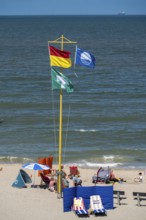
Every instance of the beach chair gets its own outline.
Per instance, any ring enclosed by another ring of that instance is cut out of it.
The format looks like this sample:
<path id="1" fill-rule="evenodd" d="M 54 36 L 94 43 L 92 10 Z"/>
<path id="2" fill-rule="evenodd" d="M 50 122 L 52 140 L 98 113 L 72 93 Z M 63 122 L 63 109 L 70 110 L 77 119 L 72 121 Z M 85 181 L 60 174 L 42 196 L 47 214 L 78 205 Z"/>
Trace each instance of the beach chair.
<path id="1" fill-rule="evenodd" d="M 106 211 L 104 207 L 103 206 L 101 198 L 99 195 L 93 195 L 91 196 L 90 197 L 90 207 L 92 211 L 93 214 L 97 216 L 98 215 L 106 215 Z"/>
<path id="2" fill-rule="evenodd" d="M 80 176 L 78 175 L 80 174 L 78 169 L 77 166 L 71 166 L 69 167 L 70 171 L 70 174 L 68 174 L 72 177 L 71 178 L 76 175 Z"/>
<path id="3" fill-rule="evenodd" d="M 86 210 L 84 205 L 84 201 L 82 197 L 77 197 L 79 198 L 75 197 L 74 196 L 73 204 L 73 208 L 72 208 L 75 213 L 78 217 L 88 217 L 89 216 L 87 210 Z"/>
<path id="4" fill-rule="evenodd" d="M 50 181 L 50 179 L 42 173 L 40 173 L 40 175 L 42 182 L 46 185 L 44 186 L 49 187 Z"/>

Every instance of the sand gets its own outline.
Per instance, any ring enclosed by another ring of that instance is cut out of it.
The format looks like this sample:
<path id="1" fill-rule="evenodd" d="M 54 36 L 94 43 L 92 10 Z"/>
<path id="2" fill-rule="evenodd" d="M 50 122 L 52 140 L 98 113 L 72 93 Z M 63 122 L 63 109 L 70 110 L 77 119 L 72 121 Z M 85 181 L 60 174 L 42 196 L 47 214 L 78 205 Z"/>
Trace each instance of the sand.
<path id="1" fill-rule="evenodd" d="M 27 219 L 36 220 L 61 220 L 73 220 L 79 218 L 72 212 L 63 212 L 63 199 L 57 199 L 57 194 L 46 189 L 35 188 L 31 188 L 29 184 L 27 188 L 20 189 L 11 187 L 11 185 L 15 179 L 18 173 L 19 169 L 21 169 L 21 164 L 1 164 L 0 167 L 3 167 L 3 169 L 0 173 L 0 220 L 17 220 L 15 219 L 24 220 L 29 220 Z M 116 199 L 114 199 L 114 210 L 107 210 L 107 216 L 101 217 L 97 217 L 90 215 L 89 219 L 93 219 L 98 218 L 98 219 L 117 220 L 146 220 L 146 201 L 142 201 L 140 207 L 136 205 L 138 203 L 133 199 L 132 192 L 137 191 L 142 192 L 146 192 L 146 178 L 145 174 L 143 183 L 136 183 L 133 179 L 138 176 L 140 171 L 144 174 L 144 170 L 118 170 L 113 170 L 117 177 L 118 176 L 126 179 L 126 183 L 118 183 L 114 184 L 114 190 L 124 190 L 127 198 L 121 201 L 121 205 L 119 206 Z M 83 182 L 83 186 L 92 186 L 92 177 L 97 170 L 91 169 L 79 169 Z M 40 185 L 40 178 L 36 174 L 35 183 Z M 34 175 L 33 171 L 26 170 L 29 175 Z M 69 170 L 68 166 L 65 166 L 65 170 L 69 175 Z M 72 186 L 72 182 L 70 179 L 70 186 Z"/>

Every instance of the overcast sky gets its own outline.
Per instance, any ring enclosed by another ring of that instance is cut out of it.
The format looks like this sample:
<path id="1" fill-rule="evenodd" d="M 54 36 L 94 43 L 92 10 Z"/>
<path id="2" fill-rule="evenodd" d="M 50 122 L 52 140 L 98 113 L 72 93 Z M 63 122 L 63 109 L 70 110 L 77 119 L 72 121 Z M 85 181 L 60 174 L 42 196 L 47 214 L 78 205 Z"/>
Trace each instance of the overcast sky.
<path id="1" fill-rule="evenodd" d="M 96 15 L 117 14 L 120 12 L 124 11 L 127 15 L 135 14 L 136 15 L 141 14 L 146 15 L 146 0 L 0 0 L 0 15 L 87 15 L 92 14 Z"/>

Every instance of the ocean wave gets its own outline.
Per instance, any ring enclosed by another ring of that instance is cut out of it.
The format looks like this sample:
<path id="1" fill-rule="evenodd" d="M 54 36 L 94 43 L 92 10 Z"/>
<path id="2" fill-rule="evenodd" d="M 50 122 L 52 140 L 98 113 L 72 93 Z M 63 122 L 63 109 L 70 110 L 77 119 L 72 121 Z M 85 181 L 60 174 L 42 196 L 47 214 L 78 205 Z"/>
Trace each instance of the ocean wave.
<path id="1" fill-rule="evenodd" d="M 104 155 L 103 158 L 104 161 L 106 162 L 110 161 L 115 162 L 119 161 L 123 162 L 127 161 L 125 157 L 118 155 Z M 129 158 L 128 157 L 128 159 L 129 159 Z"/>
<path id="2" fill-rule="evenodd" d="M 21 164 L 30 162 L 34 162 L 34 159 L 30 158 L 25 158 L 10 156 L 8 156 L 4 157 L 6 156 L 1 156 L 0 159 L 0 163 L 21 163 Z"/>
<path id="3" fill-rule="evenodd" d="M 73 165 L 75 165 L 82 168 L 92 168 L 107 167 L 119 167 L 120 165 L 120 167 L 124 164 L 120 163 L 114 163 L 116 162 L 112 163 L 99 163 L 91 162 L 84 160 L 82 160 L 82 161 L 74 163 L 70 164 L 72 163 L 66 164 L 70 166 Z"/>
<path id="4" fill-rule="evenodd" d="M 107 155 L 109 156 L 103 156 L 104 160 L 114 160 L 115 156 L 111 155 Z"/>
<path id="5" fill-rule="evenodd" d="M 97 132 L 99 130 L 93 129 L 75 129 L 75 131 L 80 132 Z"/>

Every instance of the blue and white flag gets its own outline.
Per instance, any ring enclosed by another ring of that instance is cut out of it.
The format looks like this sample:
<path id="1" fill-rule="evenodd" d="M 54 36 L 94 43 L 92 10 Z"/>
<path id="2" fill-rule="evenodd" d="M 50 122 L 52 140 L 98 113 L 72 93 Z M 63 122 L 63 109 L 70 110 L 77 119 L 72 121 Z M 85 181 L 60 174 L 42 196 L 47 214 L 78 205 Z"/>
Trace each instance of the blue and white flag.
<path id="1" fill-rule="evenodd" d="M 95 61 L 96 61 L 94 56 L 90 53 L 81 49 L 77 47 L 76 48 L 76 53 L 75 60 L 75 64 L 88 67 L 90 68 L 94 68 L 95 66 Z"/>

